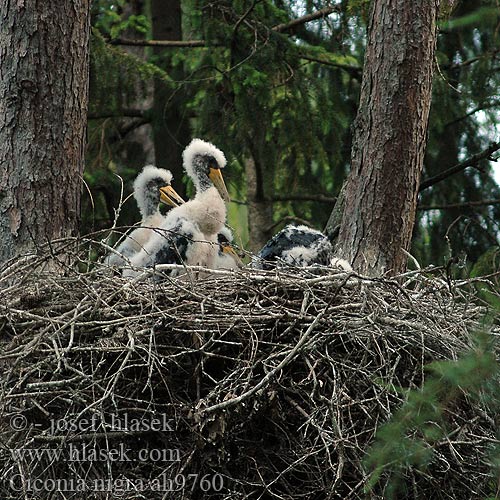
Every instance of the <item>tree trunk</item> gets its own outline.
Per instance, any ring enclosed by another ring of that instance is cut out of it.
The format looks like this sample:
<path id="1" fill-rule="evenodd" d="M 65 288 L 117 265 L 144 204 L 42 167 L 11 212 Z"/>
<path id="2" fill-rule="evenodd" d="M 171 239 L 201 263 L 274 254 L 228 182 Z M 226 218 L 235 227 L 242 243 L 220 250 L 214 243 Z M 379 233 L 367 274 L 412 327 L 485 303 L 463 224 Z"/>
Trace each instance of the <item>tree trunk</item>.
<path id="1" fill-rule="evenodd" d="M 406 257 L 403 250 L 409 250 L 416 209 L 418 188 L 423 163 L 431 96 L 434 55 L 436 43 L 439 0 L 410 2 L 406 0 L 374 0 L 371 12 L 359 110 L 354 125 L 351 171 L 346 188 L 346 196 L 337 249 L 339 255 L 351 262 L 357 271 L 373 275 L 386 272 L 397 273 L 405 269 Z"/>
<path id="2" fill-rule="evenodd" d="M 139 173 L 144 165 L 155 163 L 155 158 L 152 128 L 150 122 L 136 128 L 127 134 L 120 148 L 119 155 L 122 162 L 127 168 L 135 169 Z M 136 83 L 137 88 L 136 93 L 138 97 L 136 101 L 130 105 L 132 108 L 144 111 L 145 113 L 151 109 L 153 105 L 153 84 L 147 81 L 144 92 L 141 88 L 145 82 Z M 123 7 L 123 17 L 144 15 L 146 0 L 130 0 Z M 143 60 L 147 60 L 147 50 L 145 47 L 133 46 L 123 46 L 122 50 L 134 55 L 138 58 Z M 144 39 L 146 35 L 129 28 L 123 33 L 123 37 L 133 39 Z M 132 125 L 138 118 L 130 118 L 125 120 L 125 123 Z"/>
<path id="3" fill-rule="evenodd" d="M 173 173 L 175 181 L 175 189 L 181 196 L 185 197 L 185 188 L 182 182 L 183 171 L 182 164 L 182 151 L 190 140 L 188 124 L 182 113 L 184 100 L 182 88 L 173 89 L 167 89 L 164 82 L 155 82 L 153 117 L 153 130 L 156 166 L 168 169 Z M 151 0 L 151 7 L 153 40 L 182 40 L 182 17 L 180 0 Z M 183 70 L 171 66 L 171 55 L 167 52 L 173 49 L 154 48 L 155 55 L 162 58 L 156 62 L 161 68 L 167 71 L 174 81 L 183 81 Z"/>
<path id="4" fill-rule="evenodd" d="M 0 262 L 35 251 L 36 247 L 50 240 L 78 234 L 88 97 L 88 80 L 89 58 L 88 45 L 90 21 L 89 0 L 71 0 L 57 3 L 44 1 L 28 2 L 1 2 L 0 7 L 0 240 Z"/>
<path id="5" fill-rule="evenodd" d="M 272 226 L 273 220 L 273 207 L 272 202 L 266 200 L 263 187 L 264 181 L 262 174 L 262 169 L 257 166 L 253 158 L 245 158 L 245 170 L 247 191 L 248 213 L 248 223 L 249 239 L 248 250 L 255 253 L 259 251 L 267 242 L 271 235 L 268 229 Z"/>

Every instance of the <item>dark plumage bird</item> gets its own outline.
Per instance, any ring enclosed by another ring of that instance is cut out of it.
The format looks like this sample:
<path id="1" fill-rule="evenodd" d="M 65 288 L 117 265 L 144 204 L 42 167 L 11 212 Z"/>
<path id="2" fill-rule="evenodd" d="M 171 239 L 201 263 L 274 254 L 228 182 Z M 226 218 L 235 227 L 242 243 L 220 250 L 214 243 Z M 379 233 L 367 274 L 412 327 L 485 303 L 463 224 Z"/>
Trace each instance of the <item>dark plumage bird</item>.
<path id="1" fill-rule="evenodd" d="M 252 267 L 266 270 L 287 265 L 299 267 L 306 267 L 314 265 L 330 266 L 350 271 L 352 270 L 351 266 L 344 260 L 334 257 L 333 252 L 333 247 L 326 235 L 317 230 L 308 227 L 304 225 L 295 226 L 293 225 L 288 225 L 270 239 L 253 260 Z"/>

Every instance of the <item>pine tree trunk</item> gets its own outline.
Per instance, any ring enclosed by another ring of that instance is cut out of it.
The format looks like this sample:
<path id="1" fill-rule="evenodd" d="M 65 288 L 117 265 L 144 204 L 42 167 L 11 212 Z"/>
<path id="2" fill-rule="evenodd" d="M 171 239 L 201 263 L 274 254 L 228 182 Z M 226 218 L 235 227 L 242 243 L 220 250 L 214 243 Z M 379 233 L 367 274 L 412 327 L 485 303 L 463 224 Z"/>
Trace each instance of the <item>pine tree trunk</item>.
<path id="1" fill-rule="evenodd" d="M 33 252 L 39 246 L 50 240 L 78 234 L 88 97 L 88 89 L 90 0 L 72 0 L 56 2 L 35 1 L 0 2 L 0 259 L 0 263 L 17 256 Z"/>
<path id="2" fill-rule="evenodd" d="M 354 126 L 351 173 L 346 187 L 345 203 L 337 248 L 339 255 L 350 261 L 356 270 L 372 275 L 388 272 L 395 273 L 405 270 L 406 258 L 403 250 L 409 250 L 415 217 L 418 189 L 426 145 L 426 138 L 431 95 L 439 0 L 418 1 L 396 0 L 374 0 L 371 12 L 359 110 Z"/>
<path id="3" fill-rule="evenodd" d="M 174 177 L 175 190 L 185 198 L 185 188 L 182 179 L 183 174 L 182 161 L 182 151 L 190 140 L 188 122 L 182 114 L 184 95 L 182 88 L 167 89 L 164 82 L 155 82 L 154 101 L 153 130 L 156 166 L 169 169 Z M 152 26 L 152 32 L 154 40 L 182 40 L 182 16 L 180 0 L 151 0 Z M 162 58 L 156 63 L 169 74 L 173 80 L 181 82 L 184 78 L 183 71 L 178 68 L 173 68 L 171 63 L 172 55 L 168 51 L 173 49 L 155 48 L 154 53 Z"/>

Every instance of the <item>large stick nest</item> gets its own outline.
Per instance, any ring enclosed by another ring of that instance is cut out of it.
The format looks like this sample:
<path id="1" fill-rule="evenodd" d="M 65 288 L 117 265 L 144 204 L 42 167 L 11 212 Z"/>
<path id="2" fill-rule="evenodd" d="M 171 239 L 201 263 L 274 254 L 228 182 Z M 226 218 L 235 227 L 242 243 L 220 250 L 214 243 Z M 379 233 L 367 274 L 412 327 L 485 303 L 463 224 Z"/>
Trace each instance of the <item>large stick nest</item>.
<path id="1" fill-rule="evenodd" d="M 5 287 L 0 292 L 1 369 L 0 390 L 0 498 L 52 498 L 49 489 L 64 489 L 60 480 L 73 480 L 72 487 L 83 491 L 54 493 L 53 498 L 278 498 L 384 498 L 385 477 L 365 496 L 369 473 L 362 459 L 374 439 L 375 431 L 404 403 L 406 391 L 420 387 L 427 375 L 423 365 L 436 360 L 454 360 L 472 346 L 471 334 L 480 325 L 485 311 L 455 284 L 414 272 L 395 279 L 366 279 L 330 270 L 305 270 L 214 272 L 202 278 L 166 280 L 160 283 L 125 281 L 97 269 L 83 273 L 67 268 L 65 274 L 29 272 L 39 264 L 23 260 L 3 273 Z M 489 444 L 495 440 L 494 416 L 486 406 L 465 397 L 444 412 L 450 436 L 432 444 L 435 456 L 424 472 L 410 466 L 403 473 L 408 486 L 406 498 L 479 498 L 492 493 L 486 458 Z M 56 450 L 53 455 L 46 451 L 34 456 L 33 450 Z M 158 491 L 160 483 L 176 491 Z"/>

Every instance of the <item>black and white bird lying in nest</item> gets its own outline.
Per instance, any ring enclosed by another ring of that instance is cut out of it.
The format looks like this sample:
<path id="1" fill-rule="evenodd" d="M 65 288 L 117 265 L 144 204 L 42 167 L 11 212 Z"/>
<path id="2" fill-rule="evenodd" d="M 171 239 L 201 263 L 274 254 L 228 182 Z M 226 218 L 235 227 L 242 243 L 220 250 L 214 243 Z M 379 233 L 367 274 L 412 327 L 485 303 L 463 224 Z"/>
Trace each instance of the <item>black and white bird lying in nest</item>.
<path id="1" fill-rule="evenodd" d="M 268 270 L 273 268 L 286 266 L 305 267 L 316 265 L 332 267 L 347 271 L 352 271 L 352 268 L 348 262 L 342 259 L 335 257 L 333 247 L 327 236 L 321 232 L 303 225 L 296 226 L 292 225 L 288 225 L 272 237 L 253 259 L 252 264 L 253 268 Z"/>
<path id="2" fill-rule="evenodd" d="M 183 165 L 187 174 L 193 181 L 196 191 L 195 198 L 173 209 L 168 213 L 158 231 L 131 260 L 131 268 L 124 270 L 124 276 L 131 277 L 141 273 L 140 267 L 148 268 L 160 264 L 180 264 L 215 268 L 219 250 L 218 235 L 226 224 L 226 203 L 230 199 L 221 172 L 227 163 L 224 154 L 212 144 L 199 139 L 193 139 L 183 152 Z M 183 270 L 169 270 L 168 275 L 173 276 L 183 273 Z"/>
<path id="3" fill-rule="evenodd" d="M 109 265 L 123 267 L 130 258 L 139 252 L 154 234 L 155 229 L 162 225 L 165 218 L 159 209 L 160 201 L 171 207 L 177 207 L 185 202 L 170 185 L 173 178 L 170 171 L 158 168 L 152 165 L 146 165 L 134 181 L 133 195 L 136 200 L 141 216 L 139 226 L 126 235 L 122 242 L 116 247 L 115 252 L 109 254 L 104 262 Z"/>

